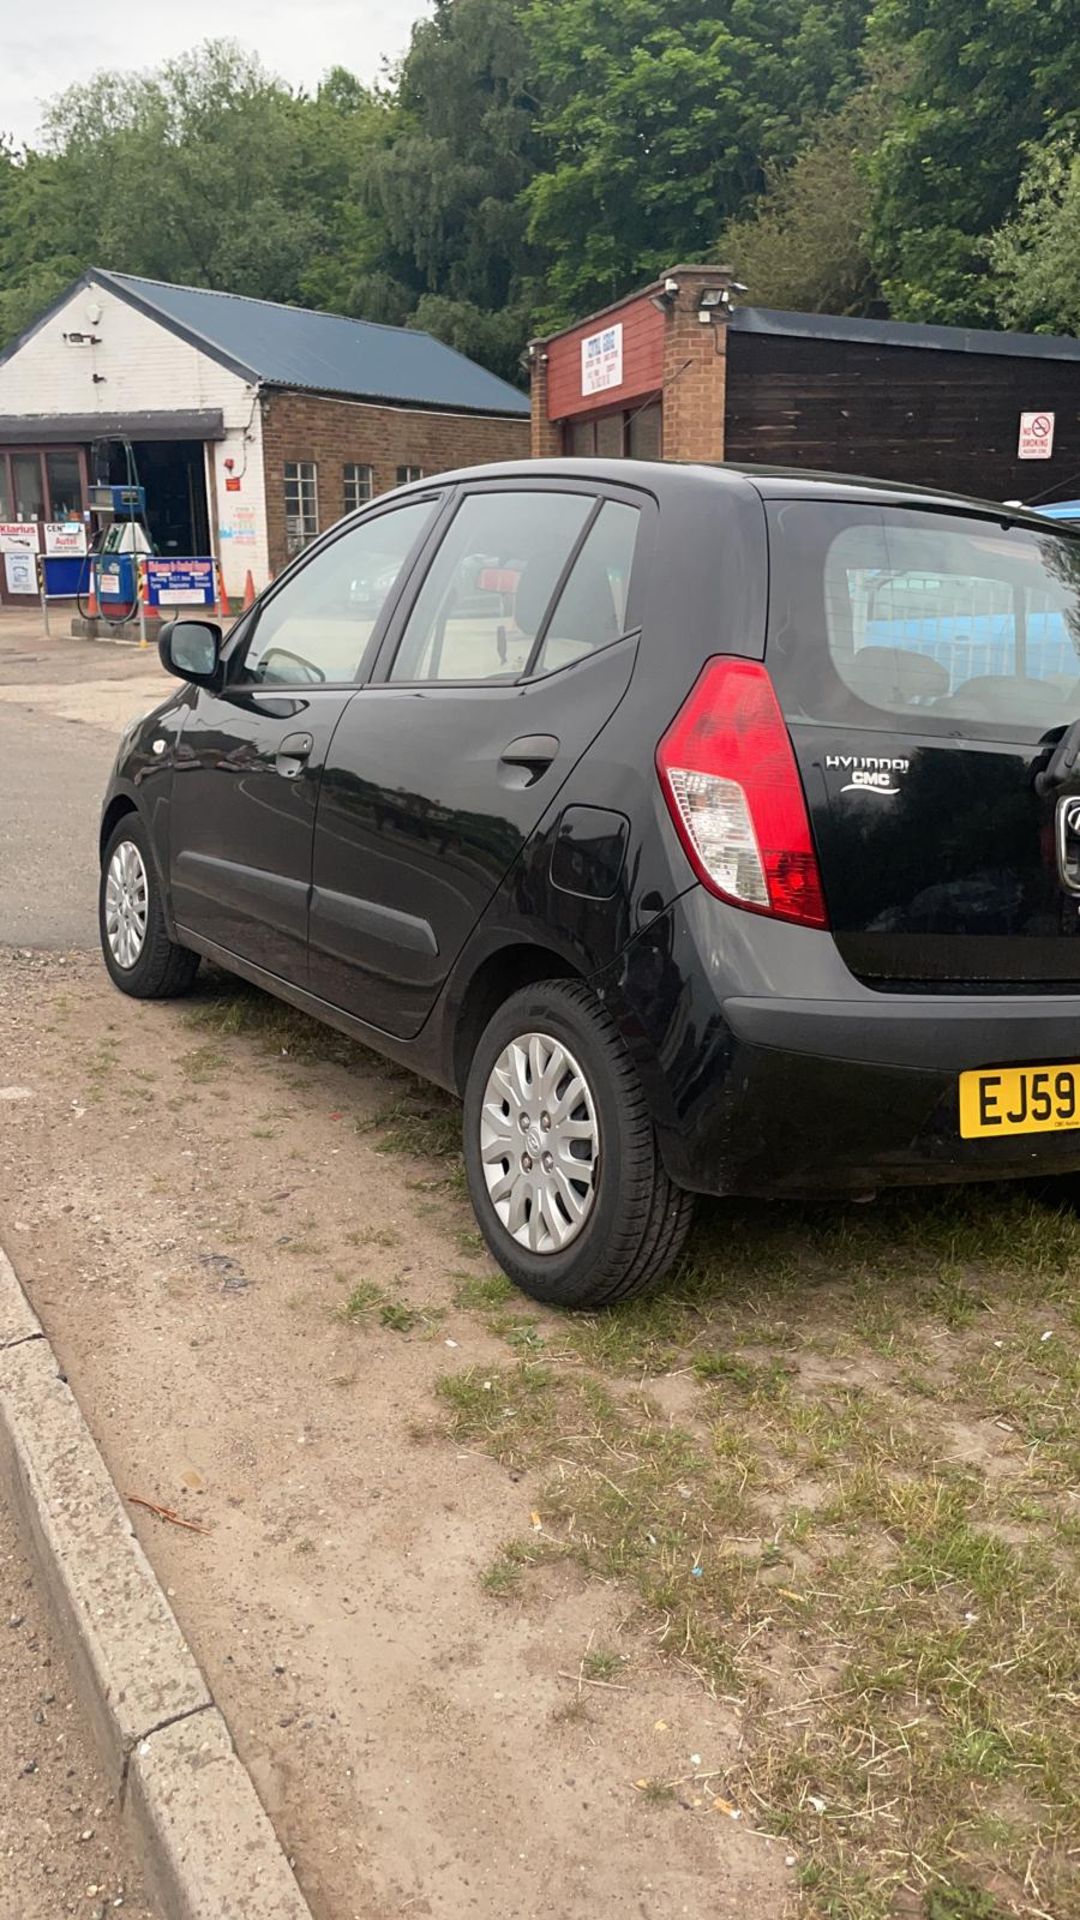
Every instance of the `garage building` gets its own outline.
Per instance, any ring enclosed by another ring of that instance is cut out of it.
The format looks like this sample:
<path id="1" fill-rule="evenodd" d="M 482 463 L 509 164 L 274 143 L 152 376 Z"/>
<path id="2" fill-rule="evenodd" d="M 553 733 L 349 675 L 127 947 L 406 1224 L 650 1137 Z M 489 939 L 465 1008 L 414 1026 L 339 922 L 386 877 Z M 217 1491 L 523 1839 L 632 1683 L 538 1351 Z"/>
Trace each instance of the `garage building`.
<path id="1" fill-rule="evenodd" d="M 218 556 L 230 599 L 241 597 L 249 569 L 258 589 L 322 529 L 367 498 L 427 472 L 528 455 L 528 400 L 518 390 L 425 333 L 91 268 L 0 356 L 0 524 L 70 522 L 86 513 L 91 482 L 136 480 L 146 489 L 149 536 L 161 554 Z M 0 568 L 0 600 L 14 598 Z"/>
<path id="2" fill-rule="evenodd" d="M 739 305 L 739 289 L 730 267 L 677 265 L 643 291 L 532 345 L 533 452 L 757 463 L 842 471 L 1001 499 L 1052 499 L 1075 493 L 1080 473 L 1080 340 L 777 311 Z"/>

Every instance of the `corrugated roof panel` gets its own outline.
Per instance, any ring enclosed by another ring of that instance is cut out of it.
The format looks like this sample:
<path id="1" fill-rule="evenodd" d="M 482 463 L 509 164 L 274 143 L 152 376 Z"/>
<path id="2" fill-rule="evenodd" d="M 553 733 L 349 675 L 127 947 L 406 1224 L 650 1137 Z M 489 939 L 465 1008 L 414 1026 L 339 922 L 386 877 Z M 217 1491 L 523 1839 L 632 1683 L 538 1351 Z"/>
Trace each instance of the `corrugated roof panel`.
<path id="1" fill-rule="evenodd" d="M 734 331 L 776 336 L 1000 356 L 1042 359 L 1080 360 L 1080 340 L 1066 336 L 1045 336 L 994 330 L 792 312 L 751 306 L 734 308 L 728 321 Z"/>
<path id="2" fill-rule="evenodd" d="M 157 313 L 195 339 L 247 369 L 256 378 L 272 385 L 454 410 L 524 416 L 530 412 L 526 395 L 429 334 L 215 291 L 169 284 L 129 275 L 101 271 L 98 277 Z"/>

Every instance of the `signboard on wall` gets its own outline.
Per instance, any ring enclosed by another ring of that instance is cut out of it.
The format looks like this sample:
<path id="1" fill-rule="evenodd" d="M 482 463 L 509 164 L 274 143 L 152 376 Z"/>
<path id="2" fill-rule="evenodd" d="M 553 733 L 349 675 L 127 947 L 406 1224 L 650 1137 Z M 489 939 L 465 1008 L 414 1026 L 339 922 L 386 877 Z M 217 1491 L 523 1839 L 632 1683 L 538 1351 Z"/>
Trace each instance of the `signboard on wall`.
<path id="1" fill-rule="evenodd" d="M 13 595 L 37 595 L 38 591 L 36 555 L 25 551 L 8 551 L 4 553 L 5 584 L 9 593 Z"/>
<path id="2" fill-rule="evenodd" d="M 1055 425 L 1055 414 L 1049 410 L 1022 412 L 1020 418 L 1018 458 L 1022 460 L 1048 460 L 1052 457 Z"/>
<path id="3" fill-rule="evenodd" d="M 39 550 L 39 536 L 36 522 L 28 522 L 4 523 L 0 522 L 0 553 L 5 554 L 30 553 L 36 554 Z"/>
<path id="4" fill-rule="evenodd" d="M 184 606 L 213 607 L 217 601 L 213 559 L 200 557 L 170 558 L 149 555 L 145 561 L 148 604 L 152 606 Z"/>
<path id="5" fill-rule="evenodd" d="M 68 521 L 60 523 L 45 523 L 44 530 L 46 555 L 59 557 L 81 557 L 87 554 L 87 531 L 84 523 L 80 521 Z"/>
<path id="6" fill-rule="evenodd" d="M 619 321 L 583 339 L 581 345 L 581 389 L 583 397 L 621 386 L 623 379 L 623 325 Z"/>

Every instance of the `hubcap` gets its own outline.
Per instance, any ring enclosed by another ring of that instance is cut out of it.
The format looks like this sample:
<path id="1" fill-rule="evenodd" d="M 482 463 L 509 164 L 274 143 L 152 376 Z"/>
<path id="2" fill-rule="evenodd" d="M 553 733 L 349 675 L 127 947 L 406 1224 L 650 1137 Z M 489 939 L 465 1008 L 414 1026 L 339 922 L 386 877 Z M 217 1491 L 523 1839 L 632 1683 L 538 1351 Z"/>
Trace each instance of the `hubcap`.
<path id="1" fill-rule="evenodd" d="M 110 951 L 116 964 L 124 970 L 130 970 L 137 962 L 145 942 L 148 911 L 148 881 L 143 859 L 137 846 L 132 841 L 122 841 L 113 852 L 106 875 L 105 900 L 105 930 Z"/>
<path id="2" fill-rule="evenodd" d="M 528 1033 L 510 1042 L 493 1067 L 486 1086 L 480 1124 L 481 1159 L 489 1195 L 503 1227 L 528 1251 L 544 1254 L 560 1252 L 578 1236 L 590 1216 L 595 1201 L 600 1159 L 599 1127 L 590 1090 L 577 1060 L 561 1043 L 542 1033 Z"/>

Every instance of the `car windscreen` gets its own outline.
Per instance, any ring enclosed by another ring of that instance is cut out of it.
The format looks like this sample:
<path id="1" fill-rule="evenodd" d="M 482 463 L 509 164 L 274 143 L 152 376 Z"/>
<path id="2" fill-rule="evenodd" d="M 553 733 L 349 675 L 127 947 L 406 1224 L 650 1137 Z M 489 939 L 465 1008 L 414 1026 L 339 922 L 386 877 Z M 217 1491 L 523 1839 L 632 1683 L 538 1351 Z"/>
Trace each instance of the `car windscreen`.
<path id="1" fill-rule="evenodd" d="M 1080 717 L 1080 538 L 1048 529 L 1046 533 L 995 519 L 898 507 L 801 500 L 770 504 L 770 616 L 769 663 L 788 714 L 885 730 L 960 731 L 977 735 L 1039 735 Z"/>

